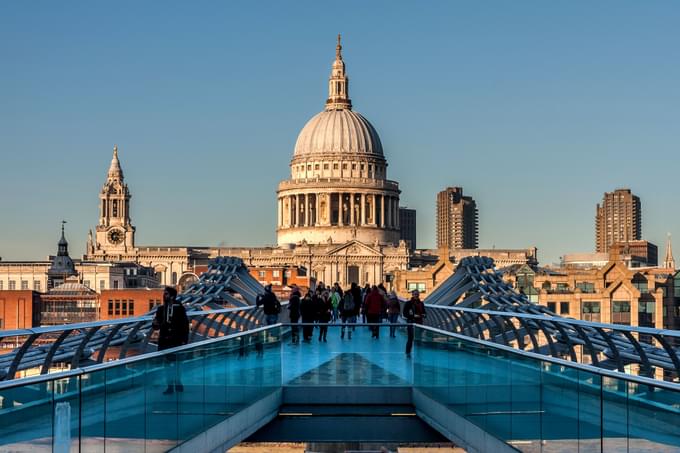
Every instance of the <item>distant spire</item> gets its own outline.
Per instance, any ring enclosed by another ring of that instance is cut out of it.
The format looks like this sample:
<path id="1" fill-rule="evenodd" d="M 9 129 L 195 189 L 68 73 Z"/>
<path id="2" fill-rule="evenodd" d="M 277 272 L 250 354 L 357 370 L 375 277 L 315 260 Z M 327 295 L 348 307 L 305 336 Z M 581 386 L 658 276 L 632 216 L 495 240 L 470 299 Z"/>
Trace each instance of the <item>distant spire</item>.
<path id="1" fill-rule="evenodd" d="M 329 96 L 326 102 L 326 110 L 351 110 L 352 106 L 348 91 L 348 87 L 349 83 L 348 78 L 345 72 L 345 64 L 342 58 L 342 54 L 341 35 L 338 33 L 336 49 L 336 57 L 332 67 L 331 75 L 329 79 Z"/>
<path id="2" fill-rule="evenodd" d="M 113 151 L 113 155 L 108 174 L 109 179 L 118 179 L 123 180 L 123 173 L 120 164 L 118 156 L 118 150 L 117 145 L 114 145 Z"/>
<path id="3" fill-rule="evenodd" d="M 63 219 L 61 222 L 61 235 L 60 239 L 58 243 L 58 256 L 68 256 L 68 243 L 65 238 L 65 227 L 64 227 L 67 222 Z"/>
<path id="4" fill-rule="evenodd" d="M 675 262 L 672 251 L 671 235 L 669 232 L 667 241 L 666 252 L 664 263 L 664 268 L 676 270 Z"/>

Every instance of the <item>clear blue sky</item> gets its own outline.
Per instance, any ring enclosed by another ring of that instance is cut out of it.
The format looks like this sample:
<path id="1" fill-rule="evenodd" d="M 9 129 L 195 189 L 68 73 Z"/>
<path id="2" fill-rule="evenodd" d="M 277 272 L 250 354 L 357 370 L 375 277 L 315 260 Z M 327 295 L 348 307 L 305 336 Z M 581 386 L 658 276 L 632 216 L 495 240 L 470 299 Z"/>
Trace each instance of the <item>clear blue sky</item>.
<path id="1" fill-rule="evenodd" d="M 401 182 L 402 204 L 417 209 L 419 246 L 434 247 L 435 193 L 448 185 L 459 185 L 477 200 L 480 212 L 480 247 L 538 247 L 542 263 L 555 262 L 562 253 L 594 249 L 594 211 L 604 192 L 626 185 L 642 198 L 644 237 L 663 248 L 666 232 L 672 232 L 680 245 L 680 213 L 675 202 L 680 161 L 680 3 L 672 1 L 372 2 L 45 2 L 1 2 L 0 7 L 0 253 L 3 259 L 38 259 L 55 252 L 61 218 L 68 220 L 67 234 L 74 257 L 83 253 L 87 230 L 98 222 L 98 195 L 116 142 L 133 198 L 132 212 L 139 244 L 208 245 L 261 245 L 275 243 L 275 186 L 289 175 L 288 166 L 298 132 L 310 117 L 322 109 L 337 32 L 342 32 L 354 108 L 373 122 L 381 136 L 390 165 L 388 176 Z"/>

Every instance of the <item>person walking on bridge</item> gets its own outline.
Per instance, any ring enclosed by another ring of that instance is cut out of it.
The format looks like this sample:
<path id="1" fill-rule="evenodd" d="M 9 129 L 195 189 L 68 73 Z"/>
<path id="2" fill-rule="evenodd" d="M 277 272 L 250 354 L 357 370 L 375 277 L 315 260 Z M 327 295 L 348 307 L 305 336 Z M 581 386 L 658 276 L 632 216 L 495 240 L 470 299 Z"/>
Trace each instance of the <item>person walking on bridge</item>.
<path id="1" fill-rule="evenodd" d="M 273 293 L 271 284 L 267 284 L 265 287 L 265 291 L 263 295 L 258 295 L 256 302 L 257 307 L 263 306 L 263 310 L 266 317 L 266 324 L 269 325 L 277 324 L 279 314 L 281 310 L 281 305 L 275 294 Z"/>
<path id="2" fill-rule="evenodd" d="M 312 337 L 314 328 L 313 324 L 315 320 L 316 311 L 312 297 L 311 292 L 307 291 L 306 295 L 304 297 L 301 301 L 300 306 L 300 311 L 303 325 L 303 342 L 308 343 L 310 342 Z"/>
<path id="3" fill-rule="evenodd" d="M 381 318 L 385 308 L 385 300 L 378 287 L 374 285 L 366 298 L 365 310 L 367 321 L 371 326 L 372 338 L 379 339 L 379 337 Z"/>
<path id="4" fill-rule="evenodd" d="M 183 345 L 188 344 L 189 328 L 189 321 L 184 306 L 176 300 L 177 294 L 177 290 L 172 287 L 166 287 L 163 294 L 163 305 L 158 307 L 152 324 L 153 330 L 159 330 L 158 341 L 158 351 L 164 350 Z M 180 379 L 179 372 L 176 366 L 176 355 L 173 353 L 165 355 L 165 370 L 167 387 L 163 394 L 169 395 L 175 391 L 182 392 L 184 387 Z"/>
<path id="5" fill-rule="evenodd" d="M 299 289 L 296 285 L 292 285 L 292 289 L 291 294 L 289 298 L 289 302 L 288 306 L 289 314 L 290 321 L 292 325 L 291 329 L 292 343 L 295 344 L 299 343 L 299 327 L 297 326 L 300 316 L 300 312 L 301 294 Z"/>
<path id="6" fill-rule="evenodd" d="M 388 321 L 391 325 L 390 326 L 390 337 L 395 339 L 396 335 L 396 331 L 397 327 L 394 325 L 398 322 L 401 310 L 400 302 L 396 293 L 393 289 L 388 296 L 387 309 Z"/>
<path id="7" fill-rule="evenodd" d="M 343 298 L 339 306 L 341 320 L 342 322 L 341 335 L 341 339 L 344 339 L 345 333 L 345 324 L 352 323 L 352 324 L 356 323 L 356 304 L 352 292 L 348 290 L 344 292 Z M 352 339 L 352 331 L 353 327 L 348 327 L 348 339 Z"/>
<path id="8" fill-rule="evenodd" d="M 426 316 L 425 305 L 419 298 L 419 290 L 413 290 L 411 299 L 404 304 L 403 312 L 403 316 L 408 324 L 407 329 L 407 336 L 406 353 L 407 357 L 410 357 L 414 339 L 414 328 L 413 324 L 423 324 L 424 319 Z"/>

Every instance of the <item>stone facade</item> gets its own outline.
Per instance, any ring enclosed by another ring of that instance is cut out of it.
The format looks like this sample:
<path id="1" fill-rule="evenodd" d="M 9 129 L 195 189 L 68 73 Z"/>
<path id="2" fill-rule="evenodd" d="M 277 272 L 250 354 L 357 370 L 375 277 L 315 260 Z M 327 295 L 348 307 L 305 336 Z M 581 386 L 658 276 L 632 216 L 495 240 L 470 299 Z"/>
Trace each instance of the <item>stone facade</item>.
<path id="1" fill-rule="evenodd" d="M 522 287 L 524 292 L 530 292 L 537 295 L 536 303 L 547 306 L 557 314 L 583 320 L 637 326 L 673 329 L 678 329 L 679 303 L 680 297 L 676 297 L 676 278 L 674 270 L 659 268 L 630 269 L 622 261 L 611 261 L 601 268 L 582 269 L 576 268 L 526 270 L 526 266 L 516 271 L 508 271 L 503 277 L 518 289 Z"/>
<path id="2" fill-rule="evenodd" d="M 135 244 L 135 228 L 129 215 L 131 194 L 125 182 L 116 146 L 106 180 L 100 193 L 100 216 L 95 235 L 89 234 L 85 259 L 100 262 L 131 261 L 155 269 L 161 284 L 182 286 L 198 277 L 196 267 L 215 257 L 228 255 L 241 258 L 250 267 L 305 267 L 316 281 L 349 285 L 352 281 L 361 284 L 382 282 L 394 271 L 406 269 L 410 257 L 405 243 L 399 240 L 399 183 L 387 179 L 387 166 L 379 136 L 369 121 L 353 110 L 348 93 L 349 83 L 341 53 L 342 48 L 339 41 L 329 83 L 329 94 L 325 110 L 311 119 L 300 133 L 290 165 L 290 179 L 280 182 L 277 192 L 277 239 L 279 247 L 229 248 L 139 246 Z"/>

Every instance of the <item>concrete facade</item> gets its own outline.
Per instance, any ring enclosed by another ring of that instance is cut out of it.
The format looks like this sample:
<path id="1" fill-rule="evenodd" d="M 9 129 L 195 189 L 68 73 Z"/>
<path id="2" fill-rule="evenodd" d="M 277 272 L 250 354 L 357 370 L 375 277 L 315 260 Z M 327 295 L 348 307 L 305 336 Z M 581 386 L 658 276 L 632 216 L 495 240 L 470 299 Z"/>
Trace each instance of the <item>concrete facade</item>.
<path id="1" fill-rule="evenodd" d="M 462 187 L 449 187 L 437 194 L 436 211 L 436 226 L 437 248 L 460 249 L 476 249 L 478 245 L 478 213 L 476 203 L 472 197 L 464 196 Z"/>

